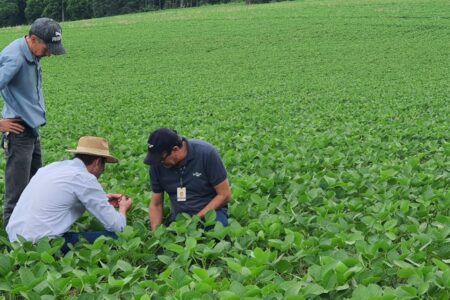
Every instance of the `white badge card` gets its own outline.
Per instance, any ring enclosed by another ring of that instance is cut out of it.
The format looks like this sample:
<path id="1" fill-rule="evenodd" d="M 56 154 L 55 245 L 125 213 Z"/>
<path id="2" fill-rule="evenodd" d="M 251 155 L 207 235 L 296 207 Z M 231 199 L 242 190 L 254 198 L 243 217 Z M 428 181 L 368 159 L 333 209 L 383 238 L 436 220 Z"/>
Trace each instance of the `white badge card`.
<path id="1" fill-rule="evenodd" d="M 186 187 L 178 187 L 177 190 L 177 200 L 178 202 L 182 202 L 186 201 Z"/>

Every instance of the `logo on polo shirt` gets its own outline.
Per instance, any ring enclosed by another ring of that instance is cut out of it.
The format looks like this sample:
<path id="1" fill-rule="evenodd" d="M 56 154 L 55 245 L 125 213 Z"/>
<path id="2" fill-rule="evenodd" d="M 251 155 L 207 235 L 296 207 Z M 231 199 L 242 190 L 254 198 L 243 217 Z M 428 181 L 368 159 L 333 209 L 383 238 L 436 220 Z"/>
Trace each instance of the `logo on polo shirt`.
<path id="1" fill-rule="evenodd" d="M 150 149 L 154 147 L 154 145 L 152 144 L 148 144 L 148 148 Z"/>
<path id="2" fill-rule="evenodd" d="M 199 177 L 203 174 L 202 173 L 196 172 L 192 174 L 194 175 L 192 176 Z"/>

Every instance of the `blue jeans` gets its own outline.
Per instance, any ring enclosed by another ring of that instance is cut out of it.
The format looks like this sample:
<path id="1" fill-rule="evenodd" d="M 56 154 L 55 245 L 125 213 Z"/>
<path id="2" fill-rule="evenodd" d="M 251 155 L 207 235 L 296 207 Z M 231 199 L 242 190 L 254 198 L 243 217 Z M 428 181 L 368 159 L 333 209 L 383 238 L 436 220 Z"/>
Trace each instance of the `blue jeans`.
<path id="1" fill-rule="evenodd" d="M 216 212 L 216 221 L 220 222 L 222 223 L 224 227 L 228 226 L 228 215 L 226 210 L 219 210 L 217 211 Z"/>
<path id="2" fill-rule="evenodd" d="M 113 232 L 108 231 L 104 230 L 106 231 L 88 232 L 83 232 L 79 233 L 73 232 L 68 232 L 63 235 L 65 242 L 61 249 L 61 250 L 64 254 L 68 252 L 70 250 L 68 246 L 68 244 L 70 244 L 74 245 L 78 243 L 81 237 L 87 240 L 91 244 L 95 242 L 95 240 L 101 236 L 109 237 L 115 239 L 117 239 L 117 235 Z"/>

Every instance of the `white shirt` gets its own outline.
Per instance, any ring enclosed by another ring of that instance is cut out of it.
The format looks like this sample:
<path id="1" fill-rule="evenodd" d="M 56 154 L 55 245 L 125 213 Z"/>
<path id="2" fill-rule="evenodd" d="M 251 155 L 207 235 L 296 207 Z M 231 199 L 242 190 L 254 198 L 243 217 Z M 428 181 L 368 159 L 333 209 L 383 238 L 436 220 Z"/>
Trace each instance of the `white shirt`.
<path id="1" fill-rule="evenodd" d="M 46 236 L 51 238 L 60 236 L 67 232 L 76 220 L 87 210 L 91 213 L 102 223 L 106 230 L 115 232 L 122 231 L 126 224 L 126 218 L 115 210 L 109 203 L 106 194 L 95 176 L 89 172 L 83 162 L 77 158 L 53 163 L 38 170 L 23 192 L 11 216 L 6 229 L 10 242 L 17 240 L 17 235 L 23 236 L 27 240 L 35 242 Z"/>

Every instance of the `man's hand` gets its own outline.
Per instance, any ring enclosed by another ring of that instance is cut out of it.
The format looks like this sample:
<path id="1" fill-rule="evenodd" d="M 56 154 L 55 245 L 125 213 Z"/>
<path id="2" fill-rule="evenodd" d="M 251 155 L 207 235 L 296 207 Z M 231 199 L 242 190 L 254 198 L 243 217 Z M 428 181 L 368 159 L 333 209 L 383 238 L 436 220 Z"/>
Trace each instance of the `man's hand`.
<path id="1" fill-rule="evenodd" d="M 19 134 L 23 132 L 26 129 L 17 121 L 20 121 L 20 119 L 1 119 L 0 122 L 0 132 L 10 132 L 15 134 Z"/>
<path id="2" fill-rule="evenodd" d="M 119 208 L 119 201 L 123 195 L 121 194 L 107 194 L 108 200 L 111 205 L 116 208 Z"/>
<path id="3" fill-rule="evenodd" d="M 126 215 L 127 211 L 132 207 L 132 204 L 133 202 L 131 198 L 124 196 L 123 196 L 119 199 L 118 203 L 119 207 L 119 212 L 125 215 Z"/>

